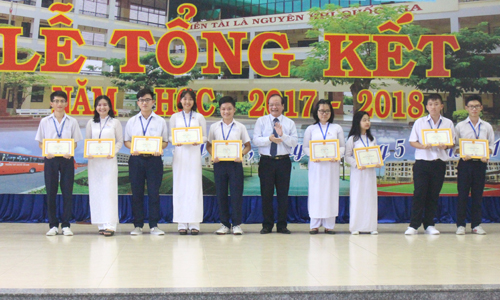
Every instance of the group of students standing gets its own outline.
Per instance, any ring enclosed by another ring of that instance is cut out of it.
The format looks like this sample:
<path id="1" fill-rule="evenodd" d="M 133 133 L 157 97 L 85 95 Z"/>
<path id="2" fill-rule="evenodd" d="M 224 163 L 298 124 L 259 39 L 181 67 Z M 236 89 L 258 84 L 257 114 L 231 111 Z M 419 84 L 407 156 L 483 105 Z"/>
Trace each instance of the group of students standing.
<path id="1" fill-rule="evenodd" d="M 312 114 L 315 122 L 306 129 L 303 140 L 305 153 L 310 156 L 309 141 L 339 139 L 340 157 L 329 161 L 309 161 L 308 211 L 311 217 L 309 234 L 317 234 L 322 226 L 326 234 L 333 234 L 339 207 L 340 158 L 345 156 L 345 162 L 351 165 L 350 190 L 350 232 L 354 235 L 365 232 L 377 235 L 377 188 L 375 168 L 358 167 L 354 155 L 354 148 L 376 146 L 376 140 L 370 130 L 370 119 L 367 112 L 361 111 L 355 113 L 346 143 L 342 127 L 333 123 L 334 113 L 331 102 L 320 99 L 313 107 Z M 427 234 L 440 234 L 434 226 L 437 202 L 444 179 L 445 162 L 448 158 L 446 144 L 433 147 L 422 144 L 421 129 L 432 128 L 451 128 L 454 135 L 469 139 L 471 129 L 461 123 L 469 122 L 476 138 L 488 139 L 493 146 L 494 133 L 490 124 L 478 118 L 482 108 L 481 99 L 467 100 L 468 119 L 458 124 L 456 134 L 452 122 L 439 114 L 444 105 L 439 94 L 431 94 L 426 106 L 429 116 L 416 120 L 410 138 L 410 144 L 416 148 L 414 172 L 415 188 L 410 227 L 404 234 L 416 234 L 422 222 Z M 268 100 L 269 114 L 256 120 L 252 141 L 260 153 L 259 167 L 263 220 L 261 234 L 271 233 L 275 223 L 273 197 L 275 189 L 278 202 L 277 233 L 291 234 L 287 226 L 288 196 L 292 166 L 289 154 L 299 141 L 294 121 L 282 115 L 286 104 L 281 96 L 275 95 Z M 162 150 L 172 141 L 165 120 L 153 112 L 155 102 L 153 92 L 147 89 L 137 92 L 137 102 L 141 112 L 128 120 L 123 136 L 121 123 L 115 118 L 110 100 L 106 95 L 95 98 L 94 116 L 86 126 L 86 139 L 115 139 L 115 155 L 123 145 L 130 149 L 132 136 L 147 136 L 162 137 Z M 201 144 L 177 145 L 173 151 L 173 222 L 178 223 L 178 234 L 183 235 L 198 235 L 203 217 L 203 194 Z M 160 191 L 163 174 L 162 151 L 151 154 L 131 153 L 129 160 L 129 176 L 132 192 L 132 210 L 134 227 L 130 235 L 142 235 L 144 223 L 144 192 L 147 183 L 150 234 L 163 236 L 165 232 L 158 228 L 160 217 Z M 236 108 L 234 99 L 226 95 L 218 101 L 222 119 L 211 126 L 207 138 L 206 119 L 197 111 L 195 91 L 188 89 L 183 92 L 177 105 L 179 111 L 170 117 L 169 128 L 201 127 L 203 140 L 210 154 L 213 140 L 241 140 L 243 145 L 242 154 L 247 154 L 251 150 L 250 139 L 245 126 L 233 118 Z M 103 158 L 89 157 L 88 167 L 90 207 L 92 223 L 98 226 L 99 233 L 105 236 L 114 236 L 118 222 L 118 171 L 116 155 Z M 243 181 L 243 170 L 241 158 L 234 161 L 221 161 L 213 156 L 215 182 L 221 226 L 215 233 L 221 235 L 230 233 L 241 236 Z M 45 160 L 45 179 L 47 194 L 49 230 L 45 235 L 52 236 L 59 234 L 59 221 L 56 215 L 56 199 L 59 177 L 63 201 L 63 212 L 60 217 L 63 235 L 73 235 L 70 227 L 74 173 L 74 159 L 69 155 L 58 157 L 48 154 Z M 481 226 L 481 205 L 487 159 L 475 160 L 465 157 L 459 162 L 459 200 L 457 224 L 457 234 L 465 234 L 465 213 L 469 190 L 472 189 L 473 206 L 472 223 L 474 233 L 485 234 Z M 68 102 L 66 93 L 58 91 L 51 94 L 51 103 L 54 113 L 42 119 L 35 139 L 42 145 L 43 139 L 73 139 L 76 145 L 82 138 L 77 121 L 64 113 Z"/>

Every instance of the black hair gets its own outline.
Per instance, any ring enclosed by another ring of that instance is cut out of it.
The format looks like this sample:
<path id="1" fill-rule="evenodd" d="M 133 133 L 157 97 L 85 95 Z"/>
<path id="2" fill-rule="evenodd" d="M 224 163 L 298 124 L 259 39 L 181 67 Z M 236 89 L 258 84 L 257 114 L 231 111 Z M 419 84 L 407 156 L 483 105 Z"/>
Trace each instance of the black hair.
<path id="1" fill-rule="evenodd" d="M 466 97 L 465 105 L 467 106 L 470 101 L 478 101 L 482 106 L 482 99 L 480 95 L 474 94 L 476 95 L 472 95 L 467 98 Z"/>
<path id="2" fill-rule="evenodd" d="M 177 108 L 180 110 L 184 109 L 183 108 L 181 101 L 182 97 L 183 99 L 186 94 L 189 94 L 193 100 L 193 102 L 194 102 L 192 107 L 191 110 L 196 112 L 197 110 L 196 96 L 195 92 L 191 89 L 187 89 L 182 92 L 182 93 L 177 104 Z"/>
<path id="3" fill-rule="evenodd" d="M 113 118 L 115 117 L 111 101 L 109 97 L 105 95 L 101 95 L 96 98 L 94 104 L 94 115 L 93 120 L 95 123 L 99 123 L 100 121 L 100 115 L 97 111 L 97 107 L 100 100 L 104 99 L 107 103 L 110 108 L 108 112 L 108 116 L 111 118 Z"/>
<path id="4" fill-rule="evenodd" d="M 67 103 L 68 100 L 67 95 L 64 91 L 58 90 L 59 91 L 54 91 L 54 92 L 50 94 L 50 101 L 53 102 L 55 97 L 60 97 L 64 98 Z"/>
<path id="5" fill-rule="evenodd" d="M 272 97 L 276 97 L 276 96 L 280 98 L 282 106 L 283 105 L 285 105 L 285 101 L 283 97 L 282 96 L 278 94 L 275 94 L 270 97 L 269 98 L 268 103 L 269 105 L 269 101 Z"/>
<path id="6" fill-rule="evenodd" d="M 148 88 L 143 88 L 145 89 L 141 89 L 136 95 L 137 100 L 138 99 L 148 94 L 150 94 L 154 101 L 154 98 L 155 94 Z"/>
<path id="7" fill-rule="evenodd" d="M 328 123 L 333 123 L 334 117 L 334 111 L 330 100 L 320 99 L 313 107 L 311 112 L 315 122 L 314 124 L 316 124 L 320 122 L 318 114 L 319 107 L 321 104 L 328 105 L 328 106 L 330 110 L 330 116 L 328 120 Z"/>
<path id="8" fill-rule="evenodd" d="M 433 93 L 428 95 L 426 104 L 427 106 L 428 101 L 431 100 L 436 101 L 434 100 L 439 100 L 441 104 L 444 104 L 442 98 L 441 94 Z"/>
<path id="9" fill-rule="evenodd" d="M 219 108 L 223 105 L 221 104 L 227 103 L 231 103 L 233 106 L 234 107 L 236 106 L 235 101 L 231 96 L 225 96 L 221 98 L 220 97 L 219 104 Z"/>
<path id="10" fill-rule="evenodd" d="M 351 136 L 354 136 L 353 140 L 356 141 L 360 138 L 361 132 L 361 128 L 360 123 L 365 114 L 369 116 L 369 114 L 365 111 L 359 111 L 354 114 L 352 122 L 352 126 L 349 133 L 348 138 Z M 372 142 L 374 139 L 371 133 L 371 128 L 366 131 L 367 138 L 368 137 Z"/>

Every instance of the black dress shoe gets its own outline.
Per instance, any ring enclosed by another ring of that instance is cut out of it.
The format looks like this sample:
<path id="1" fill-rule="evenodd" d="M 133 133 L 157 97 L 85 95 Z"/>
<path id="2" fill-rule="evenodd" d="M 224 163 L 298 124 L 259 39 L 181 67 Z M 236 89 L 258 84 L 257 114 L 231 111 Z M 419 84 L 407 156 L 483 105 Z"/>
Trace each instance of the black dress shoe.
<path id="1" fill-rule="evenodd" d="M 260 232 L 260 234 L 268 234 L 272 232 L 272 230 L 267 228 L 262 228 Z"/>
<path id="2" fill-rule="evenodd" d="M 278 233 L 287 234 L 291 234 L 291 231 L 286 228 L 282 228 L 277 230 Z"/>

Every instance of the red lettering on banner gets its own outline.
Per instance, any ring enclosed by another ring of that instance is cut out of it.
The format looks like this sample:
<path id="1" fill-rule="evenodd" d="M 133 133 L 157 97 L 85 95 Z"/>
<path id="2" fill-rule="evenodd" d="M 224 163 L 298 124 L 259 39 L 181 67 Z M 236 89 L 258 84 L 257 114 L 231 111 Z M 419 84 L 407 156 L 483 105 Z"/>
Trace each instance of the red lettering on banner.
<path id="1" fill-rule="evenodd" d="M 156 107 L 155 114 L 162 116 L 166 116 L 168 117 L 172 116 L 175 112 L 175 107 L 176 103 L 175 102 L 176 99 L 175 94 L 178 90 L 175 88 L 155 88 L 154 91 L 156 95 Z M 167 111 L 164 110 L 164 105 L 168 106 L 167 107 Z M 166 96 L 163 95 L 166 94 Z"/>
<path id="2" fill-rule="evenodd" d="M 264 64 L 262 56 L 263 52 L 263 47 L 267 41 L 274 41 L 280 45 L 284 51 L 290 49 L 288 42 L 287 35 L 283 33 L 264 32 L 258 35 L 251 41 L 248 50 L 248 60 L 251 68 L 258 74 L 265 77 L 271 77 L 273 76 L 290 77 L 290 64 L 295 58 L 295 54 L 283 54 L 273 53 L 273 60 L 278 61 L 277 66 L 273 68 L 269 68 Z"/>
<path id="3" fill-rule="evenodd" d="M 210 108 L 206 111 L 203 105 L 203 97 L 205 94 L 209 97 L 210 101 L 211 101 L 215 100 L 215 96 L 214 92 L 212 88 L 202 88 L 197 91 L 196 98 L 197 108 L 200 114 L 201 114 L 205 117 L 209 117 L 210 116 L 215 112 L 215 108 L 213 104 L 210 104 Z"/>
<path id="4" fill-rule="evenodd" d="M 432 64 L 431 69 L 426 71 L 427 77 L 450 77 L 450 70 L 445 68 L 445 45 L 449 45 L 453 51 L 458 51 L 460 48 L 456 36 L 452 35 L 422 35 L 419 40 L 416 48 L 422 52 L 429 43 L 431 46 L 431 60 Z"/>
<path id="5" fill-rule="evenodd" d="M 140 64 L 139 55 L 139 39 L 144 39 L 150 47 L 155 43 L 152 32 L 148 30 L 124 30 L 118 29 L 113 31 L 111 38 L 109 43 L 115 47 L 121 39 L 125 39 L 125 65 L 120 66 L 120 72 L 125 73 L 145 73 L 145 65 Z"/>
<path id="6" fill-rule="evenodd" d="M 74 105 L 71 111 L 71 115 L 93 115 L 93 113 L 90 107 L 89 101 L 85 85 L 87 84 L 88 80 L 86 79 L 83 80 L 77 79 L 78 88 L 76 96 Z M 83 106 L 83 110 L 78 109 Z"/>
<path id="7" fill-rule="evenodd" d="M 249 91 L 248 98 L 249 102 L 254 102 L 254 104 L 250 110 L 249 109 L 248 116 L 251 118 L 255 118 L 260 117 L 265 115 L 267 105 L 265 99 L 265 94 L 263 90 L 261 89 L 256 88 Z"/>
<path id="8" fill-rule="evenodd" d="M 207 41 L 207 65 L 201 68 L 203 74 L 221 74 L 221 68 L 215 65 L 215 48 L 217 50 L 232 74 L 242 74 L 242 61 L 241 56 L 242 44 L 242 40 L 247 38 L 247 32 L 229 32 L 228 35 L 233 42 L 233 49 L 227 40 L 221 32 L 202 32 L 202 38 Z"/>
<path id="9" fill-rule="evenodd" d="M 59 64 L 59 55 L 62 54 L 65 60 L 73 60 L 72 47 L 72 40 L 76 42 L 79 47 L 85 44 L 80 30 L 72 28 L 61 29 L 57 28 L 42 28 L 40 34 L 45 37 L 45 62 L 41 66 L 40 71 L 50 73 L 79 73 L 81 70 L 86 60 L 86 56 L 80 55 L 74 62 L 67 64 Z M 62 44 L 59 42 L 61 38 L 64 38 Z"/>
<path id="10" fill-rule="evenodd" d="M 413 45 L 408 35 L 373 35 L 372 39 L 376 46 L 377 68 L 373 72 L 373 77 L 398 78 L 409 78 L 411 75 L 416 65 L 415 61 L 411 60 L 404 66 L 402 68 L 395 70 L 390 70 L 391 62 L 398 66 L 402 66 L 402 46 L 406 47 L 408 50 L 413 51 Z M 393 50 L 391 50 L 391 45 L 393 45 Z"/>
<path id="11" fill-rule="evenodd" d="M 308 118 L 310 117 L 311 107 L 318 95 L 316 90 L 302 90 L 302 88 L 299 92 L 299 101 L 304 101 L 304 98 L 306 102 L 303 108 L 302 114 L 302 118 Z"/>
<path id="12" fill-rule="evenodd" d="M 360 45 L 371 40 L 370 35 L 357 35 L 335 34 L 325 34 L 325 40 L 330 44 L 329 51 L 329 68 L 323 72 L 325 77 L 355 77 L 368 78 L 372 77 L 372 72 L 366 68 L 356 50 Z M 342 63 L 345 59 L 350 66 L 352 70 L 344 70 Z M 343 43 L 347 41 L 351 41 L 347 47 L 343 47 Z"/>
<path id="13" fill-rule="evenodd" d="M 24 63 L 18 63 L 17 56 L 17 36 L 23 33 L 23 29 L 18 27 L 0 27 L 0 35 L 3 36 L 3 42 L 2 46 L 3 54 L 3 59 L 0 65 L 0 71 L 9 72 L 26 72 L 24 71 L 34 72 L 41 58 L 41 54 L 35 53 L 31 59 Z"/>
<path id="14" fill-rule="evenodd" d="M 184 31 L 175 30 L 177 31 L 171 31 L 162 36 L 158 43 L 156 50 L 156 54 L 157 60 L 161 68 L 166 72 L 173 75 L 181 75 L 190 72 L 196 64 L 198 59 L 198 47 L 196 42 L 194 38 L 188 33 Z M 185 53 L 184 57 L 184 61 L 181 65 L 177 66 L 172 63 L 170 59 L 170 44 L 174 39 L 178 39 L 182 41 L 184 45 Z"/>

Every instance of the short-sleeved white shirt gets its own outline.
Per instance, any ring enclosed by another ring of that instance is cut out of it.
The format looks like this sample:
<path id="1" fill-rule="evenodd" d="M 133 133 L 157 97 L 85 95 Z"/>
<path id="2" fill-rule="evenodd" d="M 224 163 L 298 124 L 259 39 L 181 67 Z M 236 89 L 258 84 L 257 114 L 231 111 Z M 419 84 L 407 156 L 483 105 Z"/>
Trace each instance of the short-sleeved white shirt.
<path id="1" fill-rule="evenodd" d="M 471 126 L 473 124 L 471 123 L 469 117 L 465 120 L 460 122 L 456 125 L 456 144 L 458 149 L 459 139 L 476 139 L 476 134 L 479 133 L 478 139 L 484 139 L 489 141 L 489 147 L 493 152 L 494 148 L 494 144 L 495 140 L 494 131 L 491 125 L 487 122 L 483 120 L 479 119 L 479 120 L 473 130 Z"/>
<path id="2" fill-rule="evenodd" d="M 250 138 L 247 131 L 245 125 L 235 120 L 228 125 L 222 121 L 222 120 L 212 124 L 209 131 L 208 140 L 210 143 L 214 140 L 241 140 L 243 144 L 250 142 Z"/>
<path id="3" fill-rule="evenodd" d="M 35 140 L 39 142 L 43 142 L 43 139 L 73 139 L 75 143 L 83 139 L 78 122 L 76 119 L 65 114 L 60 124 L 53 114 L 41 119 L 35 139 Z M 62 135 L 59 138 L 57 131 Z"/>
<path id="4" fill-rule="evenodd" d="M 124 141 L 131 141 L 133 136 L 151 136 L 162 137 L 163 142 L 168 142 L 169 135 L 167 128 L 166 121 L 161 117 L 152 112 L 148 119 L 144 118 L 141 112 L 140 112 L 128 120 L 126 124 L 125 130 Z"/>
<path id="5" fill-rule="evenodd" d="M 446 128 L 450 128 L 452 132 L 452 141 L 455 141 L 455 129 L 453 123 L 450 119 L 440 116 L 440 120 L 435 124 L 429 114 L 428 116 L 418 119 L 414 124 L 410 135 L 409 142 L 417 142 L 423 144 L 422 133 L 422 129 L 437 129 L 438 127 L 441 129 Z M 439 159 L 445 161 L 449 160 L 448 150 L 442 150 L 437 147 L 433 147 L 429 149 L 415 149 L 415 160 L 423 160 L 430 161 Z"/>

